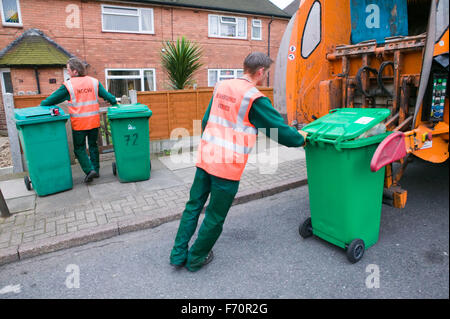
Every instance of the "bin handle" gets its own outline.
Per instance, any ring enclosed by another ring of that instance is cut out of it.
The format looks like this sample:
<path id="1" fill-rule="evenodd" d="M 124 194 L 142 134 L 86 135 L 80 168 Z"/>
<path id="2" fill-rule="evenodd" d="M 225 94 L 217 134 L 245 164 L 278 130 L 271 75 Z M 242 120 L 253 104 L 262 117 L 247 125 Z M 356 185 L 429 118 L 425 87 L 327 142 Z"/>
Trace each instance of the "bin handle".
<path id="1" fill-rule="evenodd" d="M 338 151 L 342 151 L 342 148 L 340 147 L 340 143 L 345 135 L 345 133 L 339 137 L 335 140 L 328 139 L 326 138 L 320 137 L 316 140 L 323 142 L 326 142 L 332 144 Z"/>
<path id="2" fill-rule="evenodd" d="M 316 141 L 318 136 L 319 131 L 327 125 L 326 123 L 323 123 L 318 129 L 317 131 L 309 135 L 308 133 L 307 138 L 313 145 L 317 142 Z"/>
<path id="3" fill-rule="evenodd" d="M 324 138 L 321 137 L 332 128 L 335 126 L 328 124 L 330 123 L 323 123 L 318 129 L 317 131 L 310 136 L 310 140 L 312 143 L 313 144 L 317 143 L 317 141 L 324 141 L 322 140 L 328 141 Z M 323 130 L 324 129 L 326 130 Z"/>
<path id="4" fill-rule="evenodd" d="M 331 123 L 311 123 L 310 127 L 311 126 L 315 126 L 315 124 L 317 125 L 322 124 L 318 129 L 317 131 L 311 134 L 308 134 L 307 139 L 313 144 L 315 144 L 320 137 L 331 128 L 334 126 L 329 124 Z M 333 113 L 337 111 L 339 109 L 333 109 L 329 111 L 329 113 Z M 324 128 L 326 128 L 326 130 L 319 135 L 319 132 Z M 326 141 L 330 141 L 331 143 L 331 139 Z"/>
<path id="5" fill-rule="evenodd" d="M 342 151 L 341 147 L 339 145 L 342 140 L 343 140 L 345 135 L 347 131 L 344 124 L 333 124 L 325 123 L 311 136 L 312 144 L 316 143 L 317 141 L 321 142 L 325 142 L 334 145 L 335 147 L 338 151 Z M 322 136 L 331 129 L 335 128 L 337 127 L 344 127 L 344 130 L 343 134 L 336 139 L 329 139 Z M 326 129 L 322 131 L 323 132 L 319 132 L 324 128 Z"/>

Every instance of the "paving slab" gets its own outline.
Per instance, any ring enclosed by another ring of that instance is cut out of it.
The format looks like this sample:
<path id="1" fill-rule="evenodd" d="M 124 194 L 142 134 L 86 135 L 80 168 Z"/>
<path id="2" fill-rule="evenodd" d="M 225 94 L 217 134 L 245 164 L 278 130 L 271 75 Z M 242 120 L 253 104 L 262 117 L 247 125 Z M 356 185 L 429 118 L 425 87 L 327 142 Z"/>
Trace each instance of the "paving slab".
<path id="1" fill-rule="evenodd" d="M 136 194 L 137 190 L 136 184 L 134 182 L 126 183 L 121 183 L 117 181 L 115 182 L 104 183 L 94 184 L 88 185 L 89 194 L 91 199 L 95 201 L 103 201 L 114 200 L 120 198 L 124 198 L 130 195 Z"/>
<path id="2" fill-rule="evenodd" d="M 167 169 L 167 167 L 161 162 L 160 158 L 151 158 L 151 170 L 152 172 L 156 170 L 163 169 Z"/>
<path id="3" fill-rule="evenodd" d="M 196 162 L 197 157 L 197 153 L 196 151 L 194 152 L 184 152 L 181 154 L 173 154 L 169 156 L 160 157 L 159 160 L 169 169 L 173 171 L 175 170 L 182 169 L 190 167 L 194 167 Z"/>
<path id="4" fill-rule="evenodd" d="M 40 214 L 48 212 L 57 211 L 61 210 L 68 206 L 73 205 L 87 205 L 91 203 L 91 200 L 87 185 L 83 183 L 84 184 L 74 184 L 73 189 L 43 197 L 37 196 L 36 201 L 36 206 L 35 208 L 36 214 Z"/>
<path id="5" fill-rule="evenodd" d="M 100 178 L 95 178 L 91 184 L 98 184 L 111 182 L 118 181 L 118 177 L 113 175 L 112 166 L 113 160 L 110 160 L 106 161 L 102 161 L 100 164 Z M 84 184 L 84 179 L 85 175 L 83 171 L 83 173 L 83 182 Z"/>
<path id="6" fill-rule="evenodd" d="M 10 213 L 12 214 L 30 210 L 35 209 L 36 195 L 29 195 L 31 196 L 26 196 L 15 198 L 6 199 L 6 203 L 8 207 Z"/>
<path id="7" fill-rule="evenodd" d="M 30 196 L 31 195 L 35 195 L 35 192 L 33 190 L 29 191 L 26 187 L 23 179 L 11 179 L 13 180 L 0 181 L 0 187 L 2 191 L 4 198 L 7 199 L 22 197 Z"/>
<path id="8" fill-rule="evenodd" d="M 194 166 L 195 167 L 190 167 L 173 171 L 173 175 L 174 174 L 179 178 L 186 184 L 192 183 L 194 179 L 197 168 Z"/>
<path id="9" fill-rule="evenodd" d="M 176 186 L 184 185 L 185 182 L 179 177 L 171 171 L 166 168 L 165 169 L 151 170 L 151 174 L 149 179 L 145 181 L 136 182 L 136 188 L 138 192 L 146 192 L 154 190 L 170 188 Z"/>

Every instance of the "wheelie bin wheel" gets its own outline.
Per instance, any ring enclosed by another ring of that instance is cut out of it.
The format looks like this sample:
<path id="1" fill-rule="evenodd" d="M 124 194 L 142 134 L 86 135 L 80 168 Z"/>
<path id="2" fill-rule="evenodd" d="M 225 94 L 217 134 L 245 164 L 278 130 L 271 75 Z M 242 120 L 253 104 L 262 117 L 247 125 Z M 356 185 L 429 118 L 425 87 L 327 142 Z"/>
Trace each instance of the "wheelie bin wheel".
<path id="1" fill-rule="evenodd" d="M 307 218 L 300 226 L 299 229 L 299 233 L 301 237 L 306 238 L 311 237 L 313 234 L 312 227 L 311 218 Z"/>
<path id="2" fill-rule="evenodd" d="M 26 185 L 27 190 L 31 191 L 31 182 L 28 176 L 25 176 L 24 179 L 25 187 Z"/>
<path id="3" fill-rule="evenodd" d="M 115 175 L 116 177 L 117 173 L 116 164 L 114 161 L 112 164 L 112 169 L 113 175 Z"/>
<path id="4" fill-rule="evenodd" d="M 357 262 L 362 258 L 364 254 L 365 246 L 364 241 L 360 239 L 354 239 L 349 245 L 347 248 L 347 256 L 348 260 L 352 263 L 356 263 Z"/>

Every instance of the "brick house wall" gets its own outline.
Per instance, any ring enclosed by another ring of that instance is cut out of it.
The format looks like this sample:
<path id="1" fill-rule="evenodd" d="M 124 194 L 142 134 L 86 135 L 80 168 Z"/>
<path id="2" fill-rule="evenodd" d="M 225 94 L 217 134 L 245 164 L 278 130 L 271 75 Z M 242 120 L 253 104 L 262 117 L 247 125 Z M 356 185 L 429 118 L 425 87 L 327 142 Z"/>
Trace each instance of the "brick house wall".
<path id="1" fill-rule="evenodd" d="M 14 95 L 33 94 L 37 94 L 37 83 L 34 69 L 26 68 L 10 68 L 11 72 L 12 86 L 13 84 Z M 62 68 L 53 68 L 40 68 L 38 69 L 40 89 L 40 94 L 50 94 L 54 91 L 59 88 L 64 81 Z M 49 81 L 53 79 L 57 81 Z M 56 83 L 49 83 L 54 82 Z"/>
<path id="2" fill-rule="evenodd" d="M 198 9 L 117 2 L 60 0 L 56 1 L 36 0 L 20 0 L 23 27 L 7 27 L 0 25 L 0 51 L 30 28 L 38 29 L 70 53 L 89 63 L 88 74 L 99 79 L 106 88 L 105 68 L 155 68 L 156 90 L 167 89 L 166 82 L 167 78 L 160 63 L 160 54 L 163 41 L 176 39 L 183 36 L 198 43 L 203 49 L 202 63 L 204 64 L 195 77 L 198 87 L 208 86 L 208 69 L 242 69 L 242 63 L 246 55 L 253 51 L 268 52 L 268 30 L 271 17 L 247 15 L 235 13 L 202 10 Z M 153 8 L 154 34 L 143 34 L 108 32 L 102 32 L 102 4 L 106 4 L 126 7 Z M 214 14 L 247 18 L 247 40 L 208 37 L 208 14 Z M 34 70 L 11 68 L 11 75 L 15 94 L 37 90 Z M 62 68 L 39 68 L 41 94 L 49 94 L 59 87 L 64 81 Z M 290 20 L 274 17 L 271 24 L 270 57 L 275 60 L 284 30 Z M 251 40 L 251 27 L 252 19 L 262 20 L 262 40 Z M 6 130 L 2 100 L 0 97 L 0 130 Z M 271 67 L 269 87 L 273 85 L 274 66 Z M 74 19 L 74 8 L 80 12 L 79 20 Z M 50 84 L 49 79 L 56 79 L 56 83 Z"/>

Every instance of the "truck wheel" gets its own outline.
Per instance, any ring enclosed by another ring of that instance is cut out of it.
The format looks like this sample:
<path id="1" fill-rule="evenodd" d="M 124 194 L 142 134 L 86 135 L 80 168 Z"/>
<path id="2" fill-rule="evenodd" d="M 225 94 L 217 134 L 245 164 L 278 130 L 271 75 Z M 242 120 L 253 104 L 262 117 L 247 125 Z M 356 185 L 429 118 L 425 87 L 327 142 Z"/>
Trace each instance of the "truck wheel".
<path id="1" fill-rule="evenodd" d="M 25 187 L 26 185 L 27 190 L 31 191 L 31 182 L 28 176 L 25 176 L 24 179 Z"/>
<path id="2" fill-rule="evenodd" d="M 116 176 L 117 173 L 116 164 L 114 161 L 112 164 L 112 171 L 114 176 Z"/>
<path id="3" fill-rule="evenodd" d="M 347 256 L 348 260 L 352 263 L 354 263 L 358 262 L 362 258 L 364 254 L 365 246 L 364 241 L 360 239 L 354 239 L 349 245 L 347 248 Z"/>
<path id="4" fill-rule="evenodd" d="M 299 233 L 301 237 L 306 238 L 311 237 L 313 234 L 312 227 L 311 218 L 307 218 L 300 226 L 299 229 Z"/>

